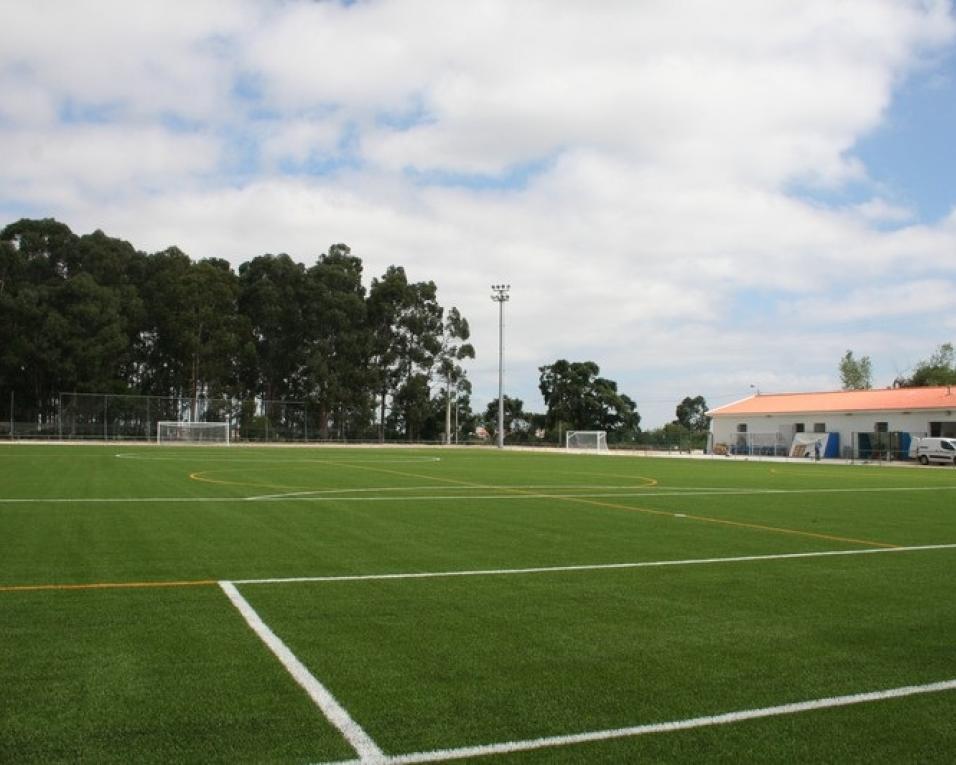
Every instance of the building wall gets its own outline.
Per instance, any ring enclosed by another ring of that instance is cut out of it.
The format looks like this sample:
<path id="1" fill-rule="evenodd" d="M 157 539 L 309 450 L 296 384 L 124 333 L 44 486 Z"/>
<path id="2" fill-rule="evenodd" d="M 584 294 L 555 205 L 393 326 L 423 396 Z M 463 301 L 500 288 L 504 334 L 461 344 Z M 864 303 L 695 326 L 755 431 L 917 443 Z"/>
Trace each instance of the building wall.
<path id="1" fill-rule="evenodd" d="M 748 434 L 771 435 L 776 434 L 781 442 L 788 446 L 792 442 L 797 423 L 803 423 L 805 433 L 813 433 L 816 424 L 821 423 L 825 432 L 838 434 L 842 454 L 845 447 L 855 447 L 857 443 L 856 434 L 876 432 L 878 422 L 886 423 L 886 429 L 890 432 L 900 432 L 920 436 L 930 435 L 930 422 L 946 422 L 945 430 L 956 433 L 956 411 L 950 410 L 910 412 L 860 412 L 844 413 L 824 412 L 801 414 L 758 415 L 720 415 L 712 417 L 711 426 L 714 445 L 723 444 L 731 446 L 738 441 L 738 425 L 746 424 Z"/>

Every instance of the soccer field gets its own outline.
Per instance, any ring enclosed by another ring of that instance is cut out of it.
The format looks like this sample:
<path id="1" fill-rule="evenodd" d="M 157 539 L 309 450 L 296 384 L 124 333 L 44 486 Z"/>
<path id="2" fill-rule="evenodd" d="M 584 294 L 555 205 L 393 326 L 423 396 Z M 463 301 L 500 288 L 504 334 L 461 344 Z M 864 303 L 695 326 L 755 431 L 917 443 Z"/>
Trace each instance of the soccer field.
<path id="1" fill-rule="evenodd" d="M 952 762 L 956 743 L 956 469 L 662 459 L 467 449 L 378 449 L 0 445 L 0 449 L 0 762 L 275 762 L 284 763 L 375 762 L 587 763 L 604 762 Z"/>

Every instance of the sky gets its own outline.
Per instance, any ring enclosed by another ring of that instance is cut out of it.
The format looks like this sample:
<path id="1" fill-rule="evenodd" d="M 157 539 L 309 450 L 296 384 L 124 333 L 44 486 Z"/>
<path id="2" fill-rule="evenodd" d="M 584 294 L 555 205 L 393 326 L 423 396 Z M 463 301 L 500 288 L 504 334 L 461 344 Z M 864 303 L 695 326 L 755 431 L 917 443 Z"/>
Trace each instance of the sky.
<path id="1" fill-rule="evenodd" d="M 752 394 L 839 389 L 838 362 L 847 349 L 872 359 L 874 385 L 887 386 L 956 335 L 956 10 L 948 0 L 639 0 L 500 0 L 216 1 L 0 0 L 4 29 L 0 58 L 0 226 L 25 217 L 55 217 L 81 235 L 99 229 L 152 253 L 175 244 L 194 258 L 223 257 L 236 265 L 262 254 L 284 252 L 307 265 L 340 241 L 364 261 L 366 284 L 396 263 L 415 281 L 434 280 L 443 306 L 457 306 L 470 322 L 477 357 L 468 367 L 476 410 L 497 397 L 498 313 L 489 285 L 512 285 L 504 311 L 505 393 L 542 412 L 537 369 L 558 359 L 593 362 L 638 404 L 644 428 L 669 422 L 680 399 L 701 394 L 714 407 Z"/>

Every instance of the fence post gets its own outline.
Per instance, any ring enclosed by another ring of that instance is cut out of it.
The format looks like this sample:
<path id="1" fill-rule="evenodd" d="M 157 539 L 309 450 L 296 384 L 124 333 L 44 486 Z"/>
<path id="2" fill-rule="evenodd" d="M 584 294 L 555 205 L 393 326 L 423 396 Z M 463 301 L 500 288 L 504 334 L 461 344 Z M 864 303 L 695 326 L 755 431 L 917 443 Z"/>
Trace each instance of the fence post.
<path id="1" fill-rule="evenodd" d="M 14 416 L 15 396 L 15 392 L 11 389 L 10 398 L 10 439 L 14 441 L 15 433 L 15 420 Z"/>

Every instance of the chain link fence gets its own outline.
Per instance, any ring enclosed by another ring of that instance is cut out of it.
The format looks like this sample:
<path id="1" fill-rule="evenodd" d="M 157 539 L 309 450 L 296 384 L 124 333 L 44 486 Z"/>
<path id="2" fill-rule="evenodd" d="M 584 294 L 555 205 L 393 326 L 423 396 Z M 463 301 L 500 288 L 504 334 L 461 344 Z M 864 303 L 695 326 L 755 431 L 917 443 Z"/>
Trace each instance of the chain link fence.
<path id="1" fill-rule="evenodd" d="M 316 407 L 302 401 L 248 400 L 114 394 L 61 393 L 53 405 L 44 410 L 19 405 L 13 393 L 8 397 L 6 417 L 0 420 L 0 438 L 21 439 L 155 441 L 158 421 L 200 422 L 229 422 L 231 440 L 257 442 L 378 441 L 378 426 L 355 416 L 352 424 L 344 414 L 337 418 L 341 424 L 330 430 Z"/>
<path id="2" fill-rule="evenodd" d="M 251 442 L 378 442 L 378 425 L 368 417 L 355 416 L 353 424 L 344 416 L 336 417 L 338 424 L 333 430 L 323 429 L 322 414 L 304 401 L 271 401 L 112 394 L 61 393 L 54 407 L 43 410 L 19 404 L 13 393 L 4 393 L 0 405 L 6 404 L 6 417 L 0 417 L 0 438 L 10 439 L 155 441 L 158 421 L 229 422 L 231 440 Z M 814 449 L 793 450 L 793 438 L 780 433 L 737 433 L 717 443 L 711 433 L 670 433 L 653 431 L 640 435 L 636 441 L 609 444 L 609 448 L 650 453 L 659 452 L 719 455 L 735 458 L 770 458 L 815 459 Z M 826 454 L 843 460 L 879 463 L 914 460 L 917 441 L 929 434 L 892 431 L 818 434 L 837 438 L 836 450 Z"/>
<path id="3" fill-rule="evenodd" d="M 6 416 L 0 422 L 0 438 L 35 438 L 46 439 L 58 437 L 58 421 L 56 416 L 35 407 L 22 404 L 13 393 L 5 394 Z"/>

